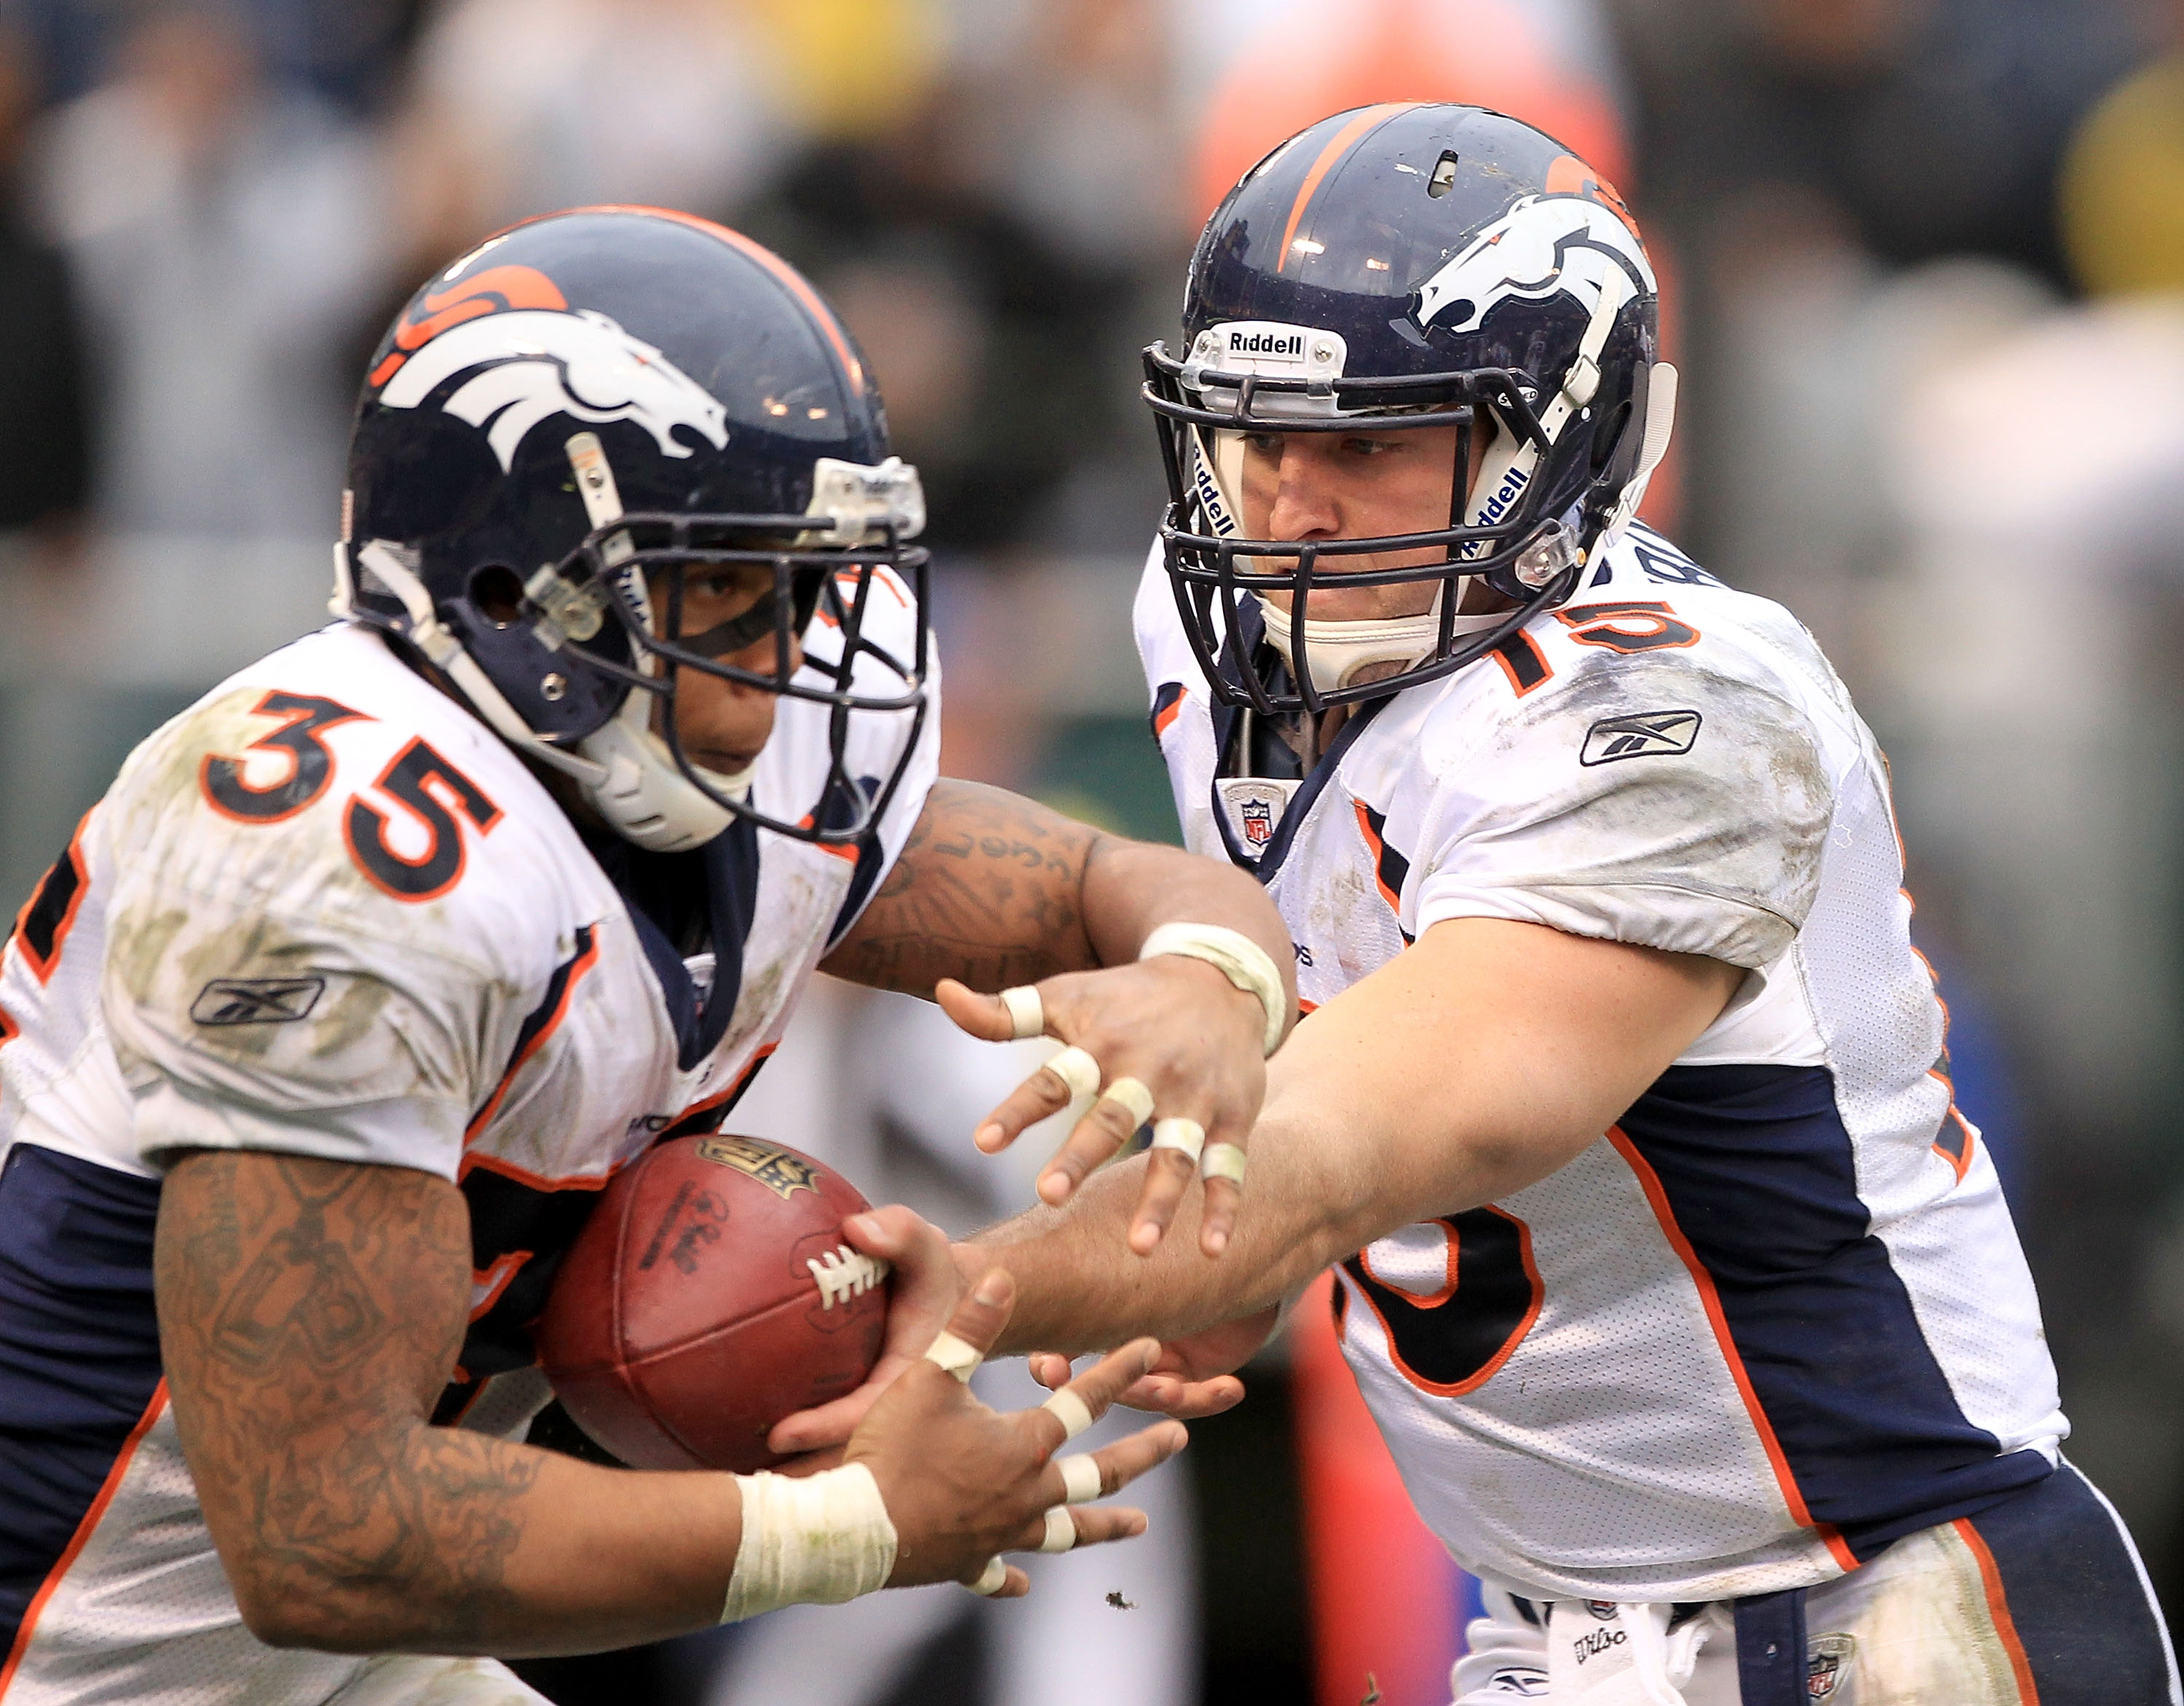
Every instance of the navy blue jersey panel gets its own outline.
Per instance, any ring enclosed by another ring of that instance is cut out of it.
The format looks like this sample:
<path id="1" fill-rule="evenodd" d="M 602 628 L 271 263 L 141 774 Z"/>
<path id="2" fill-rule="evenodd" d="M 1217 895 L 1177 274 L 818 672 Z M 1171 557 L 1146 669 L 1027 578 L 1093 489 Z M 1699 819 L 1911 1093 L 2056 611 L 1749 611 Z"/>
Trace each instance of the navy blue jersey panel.
<path id="1" fill-rule="evenodd" d="M 0 1653 L 8 1651 L 31 1600 L 69 1544 L 162 1378 L 151 1263 L 160 1185 L 47 1149 L 19 1142 L 0 1164 Z"/>
<path id="2" fill-rule="evenodd" d="M 2066 1463 L 2042 1483 L 1970 1519 L 1995 1562 L 2010 1619 L 2035 1679 L 2041 1706 L 2104 1706 L 2114 1701 L 2160 1703 L 2172 1699 L 2168 1636 L 2118 1522 L 2075 1469 Z"/>
<path id="3" fill-rule="evenodd" d="M 1861 1560 L 1903 1535 L 1970 1512 L 2051 1473 L 2048 1461 L 2036 1451 L 2002 1454 L 1997 1437 L 1967 1420 L 1919 1324 L 1907 1291 L 1858 1193 L 1852 1142 L 1836 1108 L 1832 1076 L 1825 1067 L 1733 1066 L 1671 1068 L 1624 1117 L 1619 1127 L 1658 1176 L 1677 1224 L 1713 1281 L 1735 1347 L 1814 1519 L 1836 1527 Z"/>
<path id="4" fill-rule="evenodd" d="M 755 824 L 740 816 L 725 830 L 701 848 L 678 854 L 648 853 L 600 829 L 585 833 L 586 845 L 622 896 L 642 948 L 655 974 L 678 1040 L 679 1064 L 688 1071 L 711 1052 L 725 1034 L 740 990 L 744 951 L 755 916 L 760 854 Z M 701 1006 L 683 956 L 709 951 L 716 958 L 713 983 Z"/>

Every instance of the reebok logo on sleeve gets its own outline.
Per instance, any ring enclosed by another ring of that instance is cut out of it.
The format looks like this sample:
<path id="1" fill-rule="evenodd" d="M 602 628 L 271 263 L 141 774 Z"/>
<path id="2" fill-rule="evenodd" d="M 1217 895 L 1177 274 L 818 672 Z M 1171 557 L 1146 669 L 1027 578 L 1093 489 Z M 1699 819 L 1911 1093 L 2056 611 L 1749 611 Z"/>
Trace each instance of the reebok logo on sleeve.
<path id="1" fill-rule="evenodd" d="M 278 978 L 216 978 L 207 984 L 192 1005 L 189 1016 L 198 1025 L 209 1027 L 287 1023 L 301 1020 L 310 1013 L 325 989 L 325 979 L 316 977 Z"/>
<path id="2" fill-rule="evenodd" d="M 1590 727 L 1580 748 L 1580 763 L 1589 767 L 1641 756 L 1682 755 L 1693 749 L 1703 718 L 1696 711 L 1680 709 L 1641 713 L 1630 713 L 1601 720 Z"/>

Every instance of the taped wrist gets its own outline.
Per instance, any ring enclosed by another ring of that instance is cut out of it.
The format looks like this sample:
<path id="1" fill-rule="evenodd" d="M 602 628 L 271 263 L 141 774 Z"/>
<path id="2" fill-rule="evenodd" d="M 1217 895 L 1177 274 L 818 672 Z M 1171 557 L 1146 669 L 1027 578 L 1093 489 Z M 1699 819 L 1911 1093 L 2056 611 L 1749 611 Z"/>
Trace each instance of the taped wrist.
<path id="1" fill-rule="evenodd" d="M 742 1497 L 741 1540 L 721 1621 L 735 1622 L 794 1603 L 839 1603 L 884 1586 L 896 1558 L 897 1536 L 873 1476 L 863 1464 L 850 1464 L 807 1477 L 792 1478 L 766 1472 L 736 1476 Z"/>
<path id="2" fill-rule="evenodd" d="M 1223 926 L 1190 923 L 1171 923 L 1156 927 L 1145 939 L 1138 956 L 1141 961 L 1163 955 L 1176 955 L 1199 959 L 1215 967 L 1240 990 L 1256 997 L 1265 1013 L 1264 1053 L 1270 1056 L 1279 1045 L 1289 1015 L 1289 1004 L 1278 967 L 1264 949 L 1239 931 Z"/>

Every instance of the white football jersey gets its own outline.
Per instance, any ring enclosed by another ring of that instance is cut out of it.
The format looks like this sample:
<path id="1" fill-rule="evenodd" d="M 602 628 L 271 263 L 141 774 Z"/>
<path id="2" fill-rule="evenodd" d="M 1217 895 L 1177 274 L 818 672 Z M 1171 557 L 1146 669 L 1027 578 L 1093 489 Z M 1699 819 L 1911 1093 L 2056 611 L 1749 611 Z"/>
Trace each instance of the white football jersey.
<path id="1" fill-rule="evenodd" d="M 455 1182 L 468 1201 L 474 1249 L 471 1326 L 437 1419 L 506 1434 L 521 1430 L 549 1397 L 527 1338 L 560 1255 L 612 1174 L 670 1128 L 713 1125 L 773 1045 L 807 977 L 899 854 L 936 773 L 938 698 L 891 806 L 863 849 L 814 846 L 736 823 L 699 853 L 681 856 L 672 905 L 657 861 L 603 835 L 588 842 L 511 750 L 364 628 L 337 626 L 303 638 L 234 676 L 140 745 L 24 912 L 0 965 L 0 1698 L 9 1706 L 114 1700 L 321 1702 L 365 1661 L 265 1647 L 243 1629 L 206 1530 L 166 1402 L 152 1307 L 151 1239 L 163 1159 L 190 1147 L 266 1150 L 419 1168 Z M 752 784 L 760 807 L 791 815 L 817 799 L 829 772 L 826 707 L 783 700 Z M 848 773 L 884 779 L 911 733 L 909 716 L 854 719 Z M 909 655 L 911 601 L 873 597 L 878 644 Z M 670 934 L 694 915 L 708 920 L 710 952 L 687 961 Z"/>
<path id="2" fill-rule="evenodd" d="M 1550 1177 L 1500 1201 L 1400 1229 L 1341 1264 L 1335 1295 L 1346 1352 L 1420 1510 L 1462 1564 L 1519 1594 L 1626 1601 L 1693 1601 L 1769 1592 L 1831 1579 L 1912 1530 L 1969 1514 L 2050 1474 L 2065 1428 L 2031 1284 L 1992 1163 L 1951 1098 L 1942 1004 L 1909 936 L 1910 911 L 1882 757 L 1810 635 L 1780 605 L 1726 588 L 1650 529 L 1636 527 L 1597 557 L 1581 590 L 1479 662 L 1356 714 L 1307 779 L 1234 778 L 1242 714 L 1212 702 L 1156 549 L 1136 605 L 1139 643 L 1187 844 L 1256 870 L 1289 923 L 1306 1006 L 1335 997 L 1443 919 L 1484 916 L 1724 960 L 1750 973 L 1724 1013 L 1599 1140 Z"/>

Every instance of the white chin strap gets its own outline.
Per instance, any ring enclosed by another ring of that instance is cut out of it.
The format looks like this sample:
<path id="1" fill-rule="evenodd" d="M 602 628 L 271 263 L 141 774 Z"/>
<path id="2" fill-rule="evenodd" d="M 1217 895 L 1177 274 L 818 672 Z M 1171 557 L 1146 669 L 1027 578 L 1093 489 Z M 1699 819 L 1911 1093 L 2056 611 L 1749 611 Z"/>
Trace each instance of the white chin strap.
<path id="1" fill-rule="evenodd" d="M 1303 621 L 1302 632 L 1312 689 L 1322 694 L 1355 685 L 1375 666 L 1408 668 L 1432 654 L 1439 640 L 1441 620 L 1439 609 L 1446 583 L 1436 588 L 1435 608 L 1421 615 L 1366 621 Z M 1264 594 L 1259 594 L 1268 638 L 1300 679 L 1303 678 L 1294 649 L 1294 627 L 1290 616 Z M 1457 616 L 1452 619 L 1452 636 L 1460 638 L 1486 631 L 1507 620 L 1507 611 Z"/>
<path id="2" fill-rule="evenodd" d="M 664 741 L 649 729 L 654 695 L 632 689 L 613 719 L 578 744 L 577 753 L 599 772 L 599 780 L 582 780 L 583 797 L 617 833 L 649 851 L 675 852 L 701 846 L 727 829 L 735 816 L 685 777 Z M 739 800 L 749 797 L 754 766 L 730 776 L 692 765 L 713 791 Z"/>

